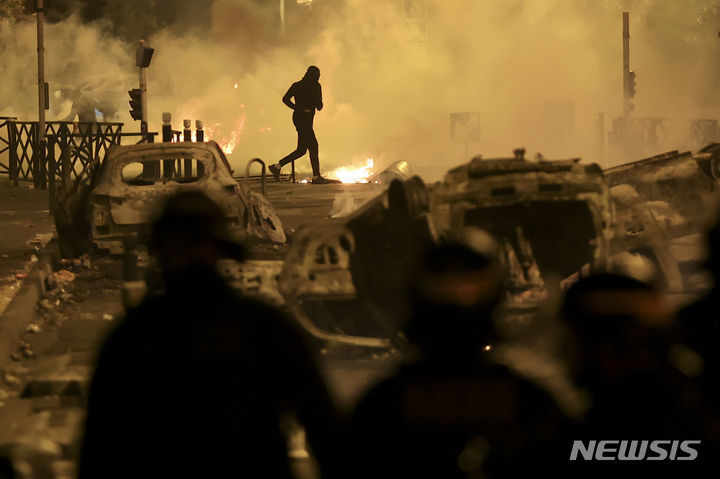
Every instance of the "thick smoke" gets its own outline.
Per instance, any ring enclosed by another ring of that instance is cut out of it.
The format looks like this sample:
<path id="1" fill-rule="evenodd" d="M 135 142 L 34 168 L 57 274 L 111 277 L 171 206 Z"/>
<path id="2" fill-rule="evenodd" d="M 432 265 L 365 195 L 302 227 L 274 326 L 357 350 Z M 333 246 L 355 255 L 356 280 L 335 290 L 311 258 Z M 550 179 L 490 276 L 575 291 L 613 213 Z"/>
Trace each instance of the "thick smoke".
<path id="1" fill-rule="evenodd" d="M 51 109 L 48 114 L 48 120 L 61 119 L 70 113 L 70 105 L 67 99 L 79 88 L 83 89 L 83 94 L 107 112 L 106 119 L 123 121 L 130 115 L 123 111 L 128 84 L 138 75 L 134 73 L 134 58 L 130 54 L 126 45 L 115 39 L 106 37 L 95 27 L 81 23 L 76 16 L 59 23 L 47 24 L 45 28 L 46 77 L 51 89 Z M 0 83 L 0 116 L 14 116 L 21 120 L 37 120 L 37 82 L 36 27 L 34 23 L 26 21 L 13 24 L 0 20 L 0 61 L 2 76 Z"/>
<path id="2" fill-rule="evenodd" d="M 631 11 L 631 68 L 638 73 L 634 115 L 687 119 L 717 117 L 719 52 L 717 1 L 529 0 L 427 0 L 423 20 L 408 20 L 407 2 L 399 0 L 286 1 L 281 23 L 280 1 L 218 0 L 210 2 L 211 28 L 165 29 L 147 40 L 157 49 L 148 75 L 151 128 L 158 131 L 162 111 L 173 112 L 173 127 L 179 129 L 184 118 L 205 120 L 211 137 L 225 144 L 237 141 L 231 160 L 238 169 L 254 155 L 273 162 L 293 149 L 295 138 L 289 110 L 279 101 L 290 84 L 300 78 L 309 64 L 320 66 L 326 108 L 316 116 L 316 131 L 321 145 L 321 164 L 325 170 L 342 165 L 361 164 L 371 156 L 380 168 L 398 159 L 409 161 L 426 179 L 436 179 L 448 169 L 475 154 L 509 156 L 513 148 L 523 146 L 548 158 L 578 156 L 595 161 L 595 117 L 605 111 L 607 121 L 621 113 L 621 11 Z M 73 18 L 47 28 L 48 78 L 52 85 L 83 80 L 99 86 L 97 95 L 112 103 L 105 115 L 126 122 L 126 130 L 138 129 L 127 113 L 127 89 L 135 87 L 134 46 L 100 34 L 100 29 Z M 0 113 L 35 118 L 35 49 L 33 24 L 3 25 L 0 35 L 4 81 L 0 83 Z M 450 139 L 450 112 L 479 111 L 481 122 L 481 140 L 467 145 Z M 664 149 L 687 147 L 681 137 Z M 305 159 L 297 167 L 308 171 Z"/>

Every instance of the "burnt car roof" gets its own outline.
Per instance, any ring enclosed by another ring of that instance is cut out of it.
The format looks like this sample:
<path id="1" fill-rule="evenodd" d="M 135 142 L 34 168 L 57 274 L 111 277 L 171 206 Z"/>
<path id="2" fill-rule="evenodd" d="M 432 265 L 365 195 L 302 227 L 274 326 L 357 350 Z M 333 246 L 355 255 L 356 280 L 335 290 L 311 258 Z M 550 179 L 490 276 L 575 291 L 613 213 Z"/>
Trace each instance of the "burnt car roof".
<path id="1" fill-rule="evenodd" d="M 528 173 L 557 173 L 577 171 L 581 168 L 585 174 L 602 176 L 602 170 L 595 164 L 584 165 L 579 163 L 580 159 L 576 158 L 565 160 L 547 160 L 529 161 L 524 159 L 508 158 L 485 159 L 477 157 L 466 163 L 448 171 L 445 178 L 446 182 L 464 181 L 471 179 L 479 179 L 494 176 Z"/>
<path id="2" fill-rule="evenodd" d="M 127 155 L 138 154 L 150 154 L 180 151 L 196 150 L 209 153 L 222 159 L 223 163 L 229 168 L 229 163 L 224 153 L 220 147 L 214 140 L 206 142 L 188 142 L 166 143 L 147 143 L 131 145 L 111 145 L 108 150 L 107 159 L 113 159 Z"/>

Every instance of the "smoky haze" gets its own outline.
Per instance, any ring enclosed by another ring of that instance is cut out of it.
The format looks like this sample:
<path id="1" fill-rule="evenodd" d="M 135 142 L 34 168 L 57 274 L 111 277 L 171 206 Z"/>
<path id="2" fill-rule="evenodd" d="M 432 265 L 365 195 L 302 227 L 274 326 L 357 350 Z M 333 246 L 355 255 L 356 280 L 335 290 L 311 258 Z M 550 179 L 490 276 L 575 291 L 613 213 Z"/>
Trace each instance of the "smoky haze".
<path id="1" fill-rule="evenodd" d="M 622 109 L 622 65 L 621 12 L 631 11 L 631 68 L 638 73 L 634 115 L 685 119 L 718 117 L 717 65 L 720 60 L 719 16 L 716 1 L 638 0 L 543 0 L 427 0 L 425 13 L 409 12 L 405 1 L 361 0 L 299 2 L 286 0 L 282 23 L 279 1 L 218 0 L 208 3 L 210 25 L 160 30 L 147 39 L 156 50 L 148 75 L 151 130 L 159 131 L 162 111 L 172 112 L 174 129 L 180 129 L 184 118 L 205 120 L 210 137 L 225 145 L 237 143 L 229 159 L 238 170 L 254 155 L 273 163 L 293 149 L 296 138 L 288 109 L 279 101 L 291 83 L 301 78 L 310 63 L 320 66 L 326 108 L 315 117 L 322 169 L 363 163 L 372 156 L 379 169 L 396 160 L 407 160 L 425 179 L 438 179 L 444 171 L 476 154 L 507 157 L 516 146 L 549 158 L 582 156 L 587 162 L 596 160 L 595 116 L 605 111 L 607 128 Z M 88 91 L 98 99 L 106 118 L 125 122 L 127 131 L 140 129 L 127 114 L 127 90 L 137 86 L 133 44 L 102 32 L 98 23 L 84 23 L 75 16 L 46 28 L 47 78 L 52 86 L 86 82 Z M 0 82 L 0 114 L 36 118 L 35 30 L 32 22 L 5 23 L 0 31 L 4 81 Z M 481 140 L 467 145 L 450 139 L 450 112 L 479 112 Z M 689 135 L 677 134 L 661 150 L 690 147 Z M 60 118 L 69 105 L 56 98 L 49 117 Z M 298 170 L 310 170 L 305 158 L 298 163 Z"/>

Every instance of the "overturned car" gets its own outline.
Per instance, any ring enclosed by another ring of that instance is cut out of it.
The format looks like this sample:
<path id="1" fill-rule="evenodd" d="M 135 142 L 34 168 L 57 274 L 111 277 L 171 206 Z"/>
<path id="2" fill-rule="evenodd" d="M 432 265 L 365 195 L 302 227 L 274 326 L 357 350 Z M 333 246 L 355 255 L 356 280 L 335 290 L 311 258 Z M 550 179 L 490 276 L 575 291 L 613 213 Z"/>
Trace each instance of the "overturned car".
<path id="1" fill-rule="evenodd" d="M 253 238 L 283 243 L 286 239 L 282 224 L 271 204 L 265 196 L 251 190 L 248 183 L 241 184 L 234 178 L 228 161 L 218 144 L 212 141 L 205 143 L 154 143 L 125 146 L 113 146 L 102 163 L 94 168 L 88 180 L 78 181 L 56 211 L 55 219 L 60 245 L 65 257 L 77 256 L 93 248 L 115 254 L 122 253 L 124 237 L 135 234 L 141 240 L 148 235 L 151 219 L 163 201 L 172 195 L 188 189 L 202 190 L 223 207 L 238 240 Z"/>
<path id="2" fill-rule="evenodd" d="M 299 230 L 290 248 L 279 282 L 280 290 L 294 315 L 317 337 L 363 346 L 380 346 L 398 337 L 406 306 L 403 302 L 405 280 L 421 251 L 428 245 L 459 234 L 468 225 L 484 229 L 498 239 L 500 258 L 508 272 L 509 312 L 517 316 L 532 309 L 547 296 L 552 284 L 559 287 L 560 282 L 607 265 L 612 231 L 612 204 L 602 171 L 597 165 L 580 164 L 579 159 L 557 161 L 525 160 L 520 149 L 514 158 L 477 159 L 448 171 L 443 181 L 429 187 L 418 177 L 393 181 L 388 190 L 342 221 L 324 228 Z"/>
<path id="3" fill-rule="evenodd" d="M 601 169 L 596 164 L 583 164 L 577 159 L 554 161 L 541 159 L 530 161 L 524 159 L 524 151 L 518 149 L 514 158 L 489 159 L 475 158 L 469 163 L 450 170 L 443 181 L 432 190 L 430 208 L 435 227 L 439 235 L 448 236 L 464 227 L 471 226 L 482 228 L 493 235 L 499 243 L 500 257 L 509 273 L 508 290 L 519 303 L 533 302 L 546 297 L 548 282 L 559 283 L 582 270 L 586 271 L 605 266 L 608 260 L 612 218 L 612 207 Z"/>
<path id="4" fill-rule="evenodd" d="M 704 286 L 695 275 L 703 259 L 702 236 L 716 212 L 717 196 L 717 182 L 720 177 L 720 144 L 710 144 L 694 155 L 690 152 L 673 151 L 606 169 L 604 172 L 616 211 L 616 221 L 611 248 L 613 254 L 628 253 L 644 259 L 654 265 L 668 290 L 676 293 L 691 292 Z"/>

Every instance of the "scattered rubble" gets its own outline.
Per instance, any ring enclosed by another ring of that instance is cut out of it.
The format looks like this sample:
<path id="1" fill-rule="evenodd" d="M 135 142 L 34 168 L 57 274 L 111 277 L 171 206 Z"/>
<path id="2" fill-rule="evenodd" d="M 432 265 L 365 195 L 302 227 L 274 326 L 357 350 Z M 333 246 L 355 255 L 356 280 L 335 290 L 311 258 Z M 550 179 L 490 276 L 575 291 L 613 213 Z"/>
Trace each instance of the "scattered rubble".
<path id="1" fill-rule="evenodd" d="M 53 233 L 44 233 L 42 234 L 36 234 L 33 238 L 26 242 L 26 244 L 30 249 L 34 251 L 38 251 L 44 247 L 53 237 Z"/>
<path id="2" fill-rule="evenodd" d="M 40 300 L 38 304 L 40 308 L 41 308 L 48 311 L 53 309 L 57 306 L 59 306 L 59 300 L 55 302 L 47 298 L 43 298 L 45 299 Z"/>
<path id="3" fill-rule="evenodd" d="M 47 280 L 49 288 L 52 289 L 64 288 L 74 281 L 75 281 L 76 275 L 68 270 L 64 269 L 51 273 Z"/>
<path id="4" fill-rule="evenodd" d="M 92 267 L 92 262 L 88 254 L 84 254 L 78 258 L 70 259 L 65 258 L 60 261 L 61 264 L 71 267 L 79 267 L 89 269 Z"/>
<path id="5" fill-rule="evenodd" d="M 11 386 L 15 386 L 19 384 L 20 383 L 20 379 L 18 377 L 6 372 L 3 375 L 3 380 L 6 385 Z"/>
<path id="6" fill-rule="evenodd" d="M 36 334 L 41 332 L 42 330 L 40 326 L 34 323 L 27 326 L 29 327 L 26 328 L 26 332 L 33 334 Z"/>
<path id="7" fill-rule="evenodd" d="M 329 218 L 340 218 L 348 216 L 357 209 L 357 205 L 355 203 L 355 199 L 349 191 L 335 195 L 332 208 L 329 214 Z"/>

